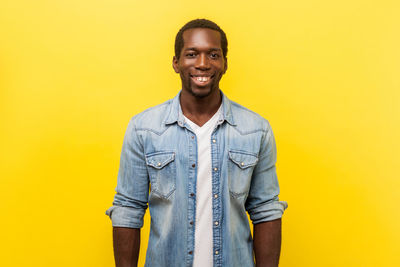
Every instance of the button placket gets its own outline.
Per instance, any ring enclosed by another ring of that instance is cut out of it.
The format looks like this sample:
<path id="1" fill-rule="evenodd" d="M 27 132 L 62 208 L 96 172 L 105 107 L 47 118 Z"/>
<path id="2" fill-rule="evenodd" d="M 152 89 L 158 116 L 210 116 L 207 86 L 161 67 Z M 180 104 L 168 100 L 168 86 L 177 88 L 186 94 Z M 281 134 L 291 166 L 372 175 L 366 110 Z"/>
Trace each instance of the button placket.
<path id="1" fill-rule="evenodd" d="M 213 238 L 214 262 L 214 266 L 220 266 L 220 255 L 221 241 L 222 243 L 221 236 L 220 218 L 221 216 L 221 199 L 219 198 L 220 192 L 219 193 L 220 182 L 219 159 L 218 150 L 219 152 L 216 135 L 216 130 L 211 137 L 211 142 L 212 164 L 212 186 L 213 198 L 212 202 L 213 210 Z"/>
<path id="2" fill-rule="evenodd" d="M 196 167 L 197 161 L 196 163 L 197 156 L 196 158 L 197 150 L 197 139 L 195 135 L 191 130 L 186 127 L 188 135 L 189 145 L 189 156 L 188 154 L 189 165 L 188 182 L 187 180 L 188 186 L 188 199 L 189 199 L 187 224 L 188 230 L 188 236 L 194 236 L 195 226 L 195 210 L 196 188 L 195 184 L 196 180 Z M 188 238 L 187 243 L 187 252 L 189 256 L 187 260 L 189 265 L 193 261 L 194 247 L 194 238 Z"/>

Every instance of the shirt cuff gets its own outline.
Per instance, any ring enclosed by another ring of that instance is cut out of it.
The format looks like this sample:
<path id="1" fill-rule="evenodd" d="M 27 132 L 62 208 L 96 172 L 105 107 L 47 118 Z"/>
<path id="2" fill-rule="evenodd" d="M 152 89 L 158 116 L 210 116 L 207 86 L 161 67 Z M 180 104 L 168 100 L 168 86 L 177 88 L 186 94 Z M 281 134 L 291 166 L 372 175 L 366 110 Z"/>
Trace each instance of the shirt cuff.
<path id="1" fill-rule="evenodd" d="M 281 218 L 285 209 L 289 206 L 288 205 L 286 201 L 273 201 L 275 202 L 268 203 L 253 209 L 249 211 L 250 219 L 252 220 L 253 224 L 257 224 L 263 222 L 269 221 Z"/>
<path id="2" fill-rule="evenodd" d="M 116 206 L 112 206 L 106 211 L 106 215 L 108 215 L 112 221 L 112 226 L 115 227 L 138 228 L 144 227 L 143 226 L 143 218 L 146 210 L 131 208 L 133 207 Z"/>

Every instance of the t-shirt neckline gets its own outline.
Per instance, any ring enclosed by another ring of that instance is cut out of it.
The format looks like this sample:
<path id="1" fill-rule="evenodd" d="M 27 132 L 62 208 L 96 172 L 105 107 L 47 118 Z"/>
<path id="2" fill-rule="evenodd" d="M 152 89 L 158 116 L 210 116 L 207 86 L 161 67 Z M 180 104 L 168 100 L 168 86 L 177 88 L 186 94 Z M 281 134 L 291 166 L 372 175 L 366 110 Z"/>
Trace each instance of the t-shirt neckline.
<path id="1" fill-rule="evenodd" d="M 190 126 L 193 130 L 198 130 L 203 128 L 207 128 L 208 124 L 213 122 L 217 120 L 221 112 L 222 108 L 222 103 L 215 113 L 206 123 L 201 126 L 198 125 L 189 119 L 184 115 L 183 116 L 185 120 Z"/>

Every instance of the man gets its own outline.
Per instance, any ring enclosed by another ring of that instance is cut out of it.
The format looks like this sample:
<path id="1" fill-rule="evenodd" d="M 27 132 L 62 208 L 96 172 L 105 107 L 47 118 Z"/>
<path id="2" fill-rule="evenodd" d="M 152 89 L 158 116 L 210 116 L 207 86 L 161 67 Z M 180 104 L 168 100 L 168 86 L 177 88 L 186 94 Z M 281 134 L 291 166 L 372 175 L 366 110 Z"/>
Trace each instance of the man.
<path id="1" fill-rule="evenodd" d="M 112 207 L 105 212 L 111 217 L 113 226 L 114 250 L 116 266 L 137 266 L 140 241 L 140 229 L 143 225 L 143 217 L 148 204 L 151 218 L 151 226 L 145 266 L 166 267 L 193 266 L 204 267 L 214 266 L 241 267 L 254 266 L 253 249 L 257 267 L 278 265 L 281 241 L 281 217 L 287 206 L 286 202 L 278 200 L 279 188 L 275 170 L 276 152 L 274 137 L 269 123 L 257 114 L 229 100 L 219 89 L 219 81 L 227 69 L 227 44 L 226 35 L 219 26 L 209 20 L 199 19 L 188 22 L 176 35 L 173 69 L 181 76 L 182 89 L 175 98 L 134 116 L 130 122 L 124 139 L 115 198 Z M 254 225 L 254 241 L 251 236 L 246 210 Z"/>

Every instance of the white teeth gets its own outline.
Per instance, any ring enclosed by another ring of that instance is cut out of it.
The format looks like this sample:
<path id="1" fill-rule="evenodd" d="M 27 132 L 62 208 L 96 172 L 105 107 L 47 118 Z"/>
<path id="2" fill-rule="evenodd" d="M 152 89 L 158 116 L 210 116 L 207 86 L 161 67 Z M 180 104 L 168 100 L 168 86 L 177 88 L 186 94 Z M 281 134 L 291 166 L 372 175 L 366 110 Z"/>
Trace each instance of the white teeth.
<path id="1" fill-rule="evenodd" d="M 196 77 L 196 80 L 200 82 L 205 82 L 209 80 L 209 77 Z"/>

